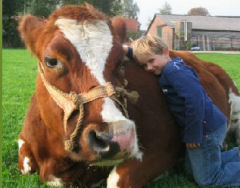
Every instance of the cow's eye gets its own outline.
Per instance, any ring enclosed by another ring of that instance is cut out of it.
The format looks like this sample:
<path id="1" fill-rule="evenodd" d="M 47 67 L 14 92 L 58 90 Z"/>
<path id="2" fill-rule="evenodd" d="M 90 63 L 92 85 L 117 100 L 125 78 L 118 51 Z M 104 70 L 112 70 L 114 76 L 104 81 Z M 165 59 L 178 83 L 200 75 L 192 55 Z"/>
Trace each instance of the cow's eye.
<path id="1" fill-rule="evenodd" d="M 50 68 L 53 68 L 57 66 L 58 62 L 59 61 L 55 58 L 53 58 L 45 57 L 44 60 L 45 64 Z"/>

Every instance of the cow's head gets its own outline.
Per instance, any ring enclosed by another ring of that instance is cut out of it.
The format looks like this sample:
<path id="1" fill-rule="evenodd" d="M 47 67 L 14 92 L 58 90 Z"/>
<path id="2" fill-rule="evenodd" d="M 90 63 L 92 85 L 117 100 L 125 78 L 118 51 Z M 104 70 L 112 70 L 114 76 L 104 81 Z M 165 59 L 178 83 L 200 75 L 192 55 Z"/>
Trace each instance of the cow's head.
<path id="1" fill-rule="evenodd" d="M 112 98 L 112 88 L 107 86 L 109 81 L 113 85 L 118 81 L 114 74 L 118 65 L 122 61 L 123 55 L 122 48 L 119 39 L 114 31 L 110 20 L 103 14 L 99 12 L 90 5 L 84 6 L 67 6 L 55 11 L 47 20 L 42 19 L 29 15 L 24 17 L 19 24 L 19 30 L 22 38 L 25 44 L 38 59 L 38 73 L 36 93 L 37 100 L 43 122 L 47 128 L 48 134 L 52 134 L 52 138 L 58 138 L 53 141 L 58 142 L 65 148 L 64 152 L 74 160 L 78 161 L 82 160 L 91 162 L 100 160 L 117 159 L 127 156 L 135 156 L 138 152 L 138 147 L 135 126 L 134 122 L 127 118 L 119 107 Z M 73 148 L 67 150 L 65 145 L 72 137 L 77 125 L 79 126 L 74 138 L 75 144 Z M 79 108 L 83 98 L 75 96 L 85 96 L 84 101 L 83 110 Z M 99 91 L 95 88 L 99 87 L 103 87 Z M 105 93 L 102 97 L 98 92 Z"/>

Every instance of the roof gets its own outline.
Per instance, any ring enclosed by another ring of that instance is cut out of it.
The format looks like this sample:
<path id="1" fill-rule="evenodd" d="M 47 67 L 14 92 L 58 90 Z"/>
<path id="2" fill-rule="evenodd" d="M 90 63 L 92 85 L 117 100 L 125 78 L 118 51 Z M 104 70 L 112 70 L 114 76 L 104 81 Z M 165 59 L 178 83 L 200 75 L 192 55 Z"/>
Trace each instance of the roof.
<path id="1" fill-rule="evenodd" d="M 138 30 L 139 24 L 137 20 L 133 19 L 126 19 L 125 21 L 126 23 L 127 31 L 133 31 L 137 32 Z"/>
<path id="2" fill-rule="evenodd" d="M 207 30 L 218 30 L 225 31 L 223 30 L 230 31 L 240 31 L 240 16 L 197 16 L 177 15 L 167 15 L 155 14 L 155 15 L 148 29 L 150 28 L 153 21 L 158 17 L 163 21 L 169 26 L 174 28 L 175 27 L 175 23 L 181 21 L 185 21 L 192 22 L 192 29 Z"/>

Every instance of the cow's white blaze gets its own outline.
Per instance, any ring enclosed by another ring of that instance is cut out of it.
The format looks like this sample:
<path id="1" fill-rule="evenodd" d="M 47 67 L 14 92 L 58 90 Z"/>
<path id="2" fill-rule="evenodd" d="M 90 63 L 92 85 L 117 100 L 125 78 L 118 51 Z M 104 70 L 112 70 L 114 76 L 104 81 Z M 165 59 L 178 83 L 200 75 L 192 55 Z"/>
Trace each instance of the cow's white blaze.
<path id="1" fill-rule="evenodd" d="M 72 43 L 78 52 L 82 60 L 90 70 L 93 76 L 95 76 L 99 83 L 102 85 L 106 84 L 103 73 L 105 66 L 107 57 L 109 56 L 110 51 L 112 47 L 113 39 L 111 32 L 107 23 L 103 20 L 99 20 L 88 22 L 87 21 L 79 23 L 75 20 L 62 18 L 63 19 L 58 19 L 55 23 L 60 29 L 63 33 L 66 38 Z"/>
<path id="2" fill-rule="evenodd" d="M 105 85 L 106 81 L 104 77 L 104 71 L 107 59 L 113 46 L 113 37 L 109 26 L 105 20 L 101 20 L 78 22 L 72 19 L 60 18 L 55 23 L 63 34 L 66 39 L 68 39 L 78 52 L 82 60 L 99 83 L 101 85 Z M 133 121 L 127 119 L 120 110 L 116 107 L 114 102 L 109 98 L 104 98 L 103 103 L 101 115 L 104 122 L 108 122 L 111 123 L 119 121 L 125 121 L 125 131 L 130 130 L 129 127 L 133 129 L 136 134 L 135 125 Z M 137 137 L 135 133 L 135 140 L 133 154 L 138 153 Z"/>
<path id="3" fill-rule="evenodd" d="M 71 42 L 78 52 L 82 60 L 90 70 L 92 75 L 94 76 L 101 85 L 105 85 L 106 83 L 103 72 L 104 72 L 106 61 L 109 55 L 111 49 L 113 45 L 113 37 L 108 24 L 103 20 L 99 20 L 88 22 L 87 21 L 79 23 L 75 20 L 62 18 L 63 19 L 58 19 L 55 23 L 59 28 L 66 38 Z M 116 107 L 111 99 L 105 98 L 104 101 L 102 113 L 102 117 L 105 122 L 112 122 L 116 120 L 122 120 L 126 119 L 120 111 Z"/>
<path id="4" fill-rule="evenodd" d="M 119 111 L 116 107 L 112 107 L 115 106 L 113 101 L 111 99 L 107 98 L 105 98 L 104 103 L 102 109 L 103 107 L 103 110 L 101 114 L 104 119 L 105 122 L 113 122 L 121 120 L 126 120 L 126 119 L 123 115 L 121 111 Z"/>
<path id="5" fill-rule="evenodd" d="M 116 168 L 115 166 L 109 175 L 107 181 L 107 188 L 119 188 L 119 186 L 117 184 L 120 178 L 120 177 L 116 170 Z"/>
<path id="6" fill-rule="evenodd" d="M 109 55 L 111 49 L 113 45 L 113 37 L 108 24 L 103 20 L 99 20 L 88 22 L 87 21 L 79 23 L 75 20 L 62 18 L 63 19 L 58 19 L 55 23 L 59 28 L 64 35 L 73 45 L 77 50 L 82 60 L 90 70 L 92 74 L 97 80 L 101 85 L 105 85 L 106 83 L 103 72 L 104 72 L 106 61 Z M 121 111 L 118 110 L 111 99 L 106 98 L 104 101 L 102 113 L 103 120 L 106 122 L 111 122 L 120 120 L 124 120 L 126 119 L 123 115 Z"/>
<path id="7" fill-rule="evenodd" d="M 29 174 L 31 171 L 31 167 L 29 163 L 30 163 L 30 161 L 29 157 L 25 157 L 23 161 L 23 169 L 21 170 L 22 174 Z"/>

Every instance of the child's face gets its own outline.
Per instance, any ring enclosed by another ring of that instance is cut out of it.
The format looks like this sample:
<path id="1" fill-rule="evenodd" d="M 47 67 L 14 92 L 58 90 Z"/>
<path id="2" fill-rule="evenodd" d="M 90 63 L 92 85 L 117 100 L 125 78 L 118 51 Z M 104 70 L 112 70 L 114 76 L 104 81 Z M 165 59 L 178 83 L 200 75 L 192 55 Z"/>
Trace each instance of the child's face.
<path id="1" fill-rule="evenodd" d="M 141 66 L 142 65 L 146 71 L 151 72 L 156 75 L 160 75 L 160 74 L 167 63 L 171 60 L 169 56 L 168 50 L 167 49 L 167 53 L 166 50 L 162 53 L 164 54 L 156 54 L 148 55 L 144 55 L 139 58 L 139 62 Z"/>

